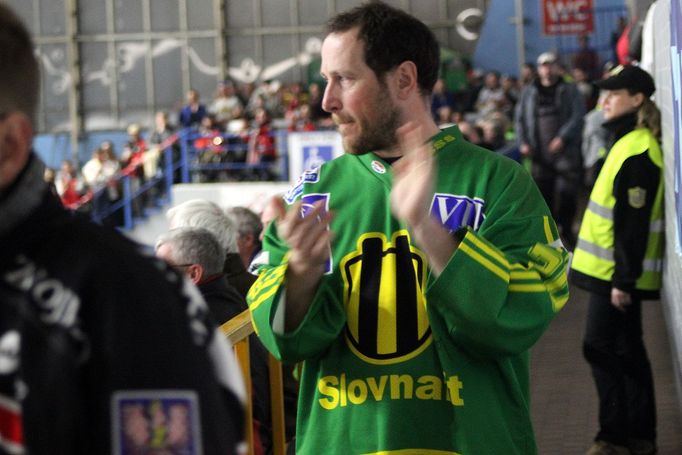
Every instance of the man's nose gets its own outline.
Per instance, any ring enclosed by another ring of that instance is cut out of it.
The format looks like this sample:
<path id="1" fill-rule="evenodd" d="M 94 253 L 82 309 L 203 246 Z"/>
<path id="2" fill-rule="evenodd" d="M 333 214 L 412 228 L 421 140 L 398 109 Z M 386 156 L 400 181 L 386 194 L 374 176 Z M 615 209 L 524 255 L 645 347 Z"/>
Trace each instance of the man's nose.
<path id="1" fill-rule="evenodd" d="M 327 85 L 325 89 L 322 103 L 322 107 L 324 111 L 331 113 L 337 112 L 340 108 L 341 104 L 339 99 L 336 93 L 337 91 L 334 83 L 330 81 Z"/>

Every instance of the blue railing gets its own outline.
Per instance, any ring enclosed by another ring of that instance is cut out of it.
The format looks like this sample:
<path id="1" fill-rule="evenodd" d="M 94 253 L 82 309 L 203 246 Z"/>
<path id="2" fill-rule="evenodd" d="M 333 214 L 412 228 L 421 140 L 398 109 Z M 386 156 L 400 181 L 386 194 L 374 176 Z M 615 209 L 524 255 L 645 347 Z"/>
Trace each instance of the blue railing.
<path id="1" fill-rule="evenodd" d="M 136 172 L 142 164 L 124 169 L 120 175 L 82 199 L 76 210 L 89 211 L 93 221 L 129 230 L 144 220 L 152 213 L 171 203 L 172 186 L 177 183 L 184 183 L 212 181 L 221 181 L 221 175 L 211 175 L 216 173 L 228 176 L 230 180 L 248 181 L 259 180 L 285 181 L 289 180 L 288 165 L 287 130 L 273 130 L 278 159 L 274 162 L 258 164 L 248 164 L 244 161 L 248 145 L 241 136 L 232 134 L 203 135 L 192 129 L 184 129 L 160 145 L 161 154 L 156 174 L 146 179 L 141 179 Z M 196 147 L 198 139 L 208 140 L 209 147 L 201 149 Z M 206 154 L 213 154 L 212 160 L 207 161 Z"/>

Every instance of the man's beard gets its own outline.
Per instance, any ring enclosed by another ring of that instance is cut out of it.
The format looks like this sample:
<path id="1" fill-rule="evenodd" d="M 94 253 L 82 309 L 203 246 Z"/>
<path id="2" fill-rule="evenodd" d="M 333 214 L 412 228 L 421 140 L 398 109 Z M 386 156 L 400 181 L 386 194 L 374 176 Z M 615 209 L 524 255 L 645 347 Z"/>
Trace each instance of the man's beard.
<path id="1" fill-rule="evenodd" d="M 364 118 L 354 119 L 360 128 L 360 135 L 353 138 L 342 136 L 345 152 L 351 154 L 356 155 L 360 155 L 372 152 L 392 149 L 397 143 L 396 129 L 400 126 L 400 115 L 397 109 L 392 105 L 387 93 L 378 93 L 374 101 L 375 107 L 374 114 L 372 119 Z"/>

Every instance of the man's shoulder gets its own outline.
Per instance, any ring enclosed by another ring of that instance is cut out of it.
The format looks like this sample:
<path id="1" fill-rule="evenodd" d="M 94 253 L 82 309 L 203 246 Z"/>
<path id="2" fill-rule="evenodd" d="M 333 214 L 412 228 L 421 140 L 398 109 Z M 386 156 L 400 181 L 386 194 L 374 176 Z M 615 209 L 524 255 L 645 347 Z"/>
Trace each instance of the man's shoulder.
<path id="1" fill-rule="evenodd" d="M 530 174 L 517 162 L 505 155 L 485 148 L 462 139 L 451 144 L 439 154 L 439 165 L 448 168 L 453 168 L 464 174 L 470 174 L 478 180 L 498 181 L 521 180 L 531 180 Z"/>

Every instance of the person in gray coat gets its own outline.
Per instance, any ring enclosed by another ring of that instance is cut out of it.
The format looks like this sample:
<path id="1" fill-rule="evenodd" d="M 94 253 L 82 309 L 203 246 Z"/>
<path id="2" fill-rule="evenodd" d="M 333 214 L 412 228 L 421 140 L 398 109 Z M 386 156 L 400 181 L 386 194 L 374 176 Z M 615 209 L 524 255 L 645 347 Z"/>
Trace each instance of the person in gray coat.
<path id="1" fill-rule="evenodd" d="M 546 52 L 537 57 L 538 76 L 534 82 L 526 86 L 522 92 L 515 111 L 515 128 L 521 155 L 532 160 L 532 174 L 556 221 L 566 247 L 572 249 L 575 243 L 575 234 L 572 227 L 576 211 L 578 194 L 582 179 L 581 135 L 585 111 L 583 99 L 574 84 L 566 82 L 560 77 L 557 56 L 551 52 Z"/>

